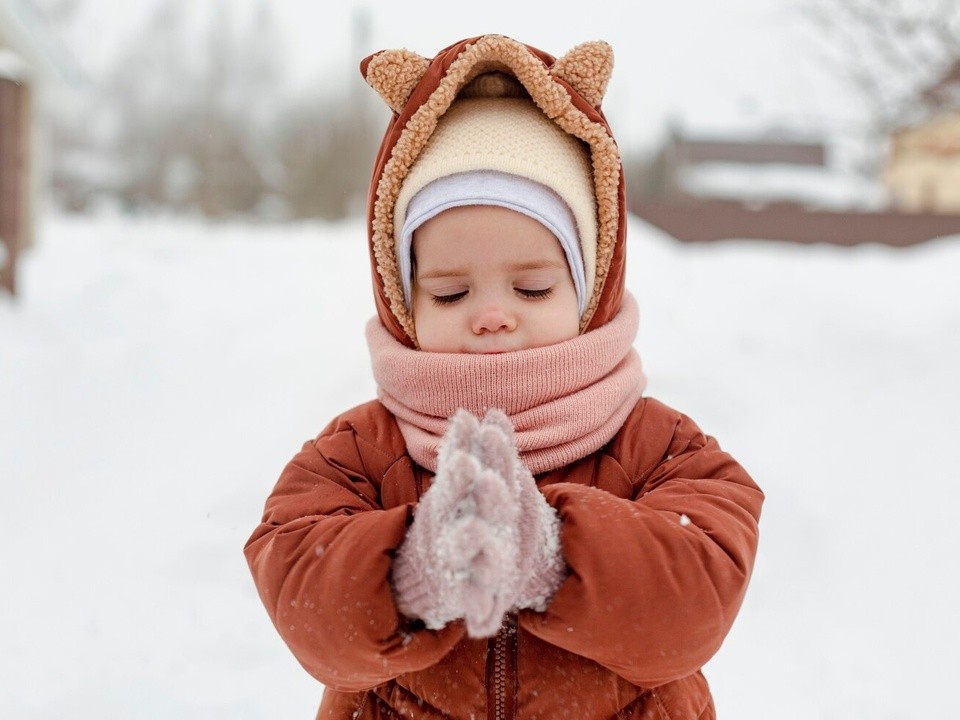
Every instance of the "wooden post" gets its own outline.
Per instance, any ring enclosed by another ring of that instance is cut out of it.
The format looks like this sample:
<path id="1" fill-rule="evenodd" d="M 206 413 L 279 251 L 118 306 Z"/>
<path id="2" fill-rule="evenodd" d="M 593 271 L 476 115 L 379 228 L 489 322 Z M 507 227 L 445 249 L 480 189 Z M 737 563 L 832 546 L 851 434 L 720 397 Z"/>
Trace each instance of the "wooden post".
<path id="1" fill-rule="evenodd" d="M 0 268 L 0 286 L 4 287 L 12 294 L 16 295 L 16 265 L 19 253 L 25 243 L 26 216 L 25 211 L 29 184 L 26 148 L 27 134 L 26 89 L 14 80 L 0 77 L 0 241 L 5 247 L 5 261 Z"/>

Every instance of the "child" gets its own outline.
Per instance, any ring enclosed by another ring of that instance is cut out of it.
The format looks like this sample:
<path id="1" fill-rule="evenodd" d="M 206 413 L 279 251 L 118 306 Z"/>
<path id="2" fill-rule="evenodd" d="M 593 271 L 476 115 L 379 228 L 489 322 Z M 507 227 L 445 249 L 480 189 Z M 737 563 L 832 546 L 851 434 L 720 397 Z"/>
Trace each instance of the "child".
<path id="1" fill-rule="evenodd" d="M 430 61 L 406 50 L 377 53 L 362 62 L 361 72 L 394 110 L 374 171 L 368 220 L 377 315 L 366 328 L 380 398 L 338 416 L 287 465 L 266 504 L 265 515 L 244 549 L 259 591 L 279 633 L 308 672 L 325 685 L 319 718 L 714 718 L 714 705 L 700 668 L 717 651 L 742 603 L 756 551 L 762 493 L 739 465 L 684 415 L 642 395 L 645 382 L 636 350 L 637 305 L 624 288 L 625 203 L 619 154 L 599 106 L 613 65 L 608 44 L 583 43 L 560 59 L 502 36 L 488 35 L 453 44 Z"/>

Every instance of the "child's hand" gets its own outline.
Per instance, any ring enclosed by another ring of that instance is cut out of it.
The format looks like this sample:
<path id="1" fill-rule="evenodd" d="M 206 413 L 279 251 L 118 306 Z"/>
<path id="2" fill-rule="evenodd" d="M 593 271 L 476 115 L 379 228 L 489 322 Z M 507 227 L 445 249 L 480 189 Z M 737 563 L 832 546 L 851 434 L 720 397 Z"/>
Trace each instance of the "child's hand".
<path id="1" fill-rule="evenodd" d="M 516 486 L 504 477 L 503 472 L 512 470 L 512 464 L 497 461 L 503 456 L 505 439 L 502 434 L 483 431 L 476 418 L 461 410 L 452 418 L 441 448 L 437 472 L 431 487 L 423 496 L 415 512 L 414 520 L 397 554 L 393 575 L 398 607 L 405 615 L 422 619 L 430 629 L 438 629 L 454 619 L 464 618 L 471 637 L 487 637 L 496 633 L 506 612 L 515 604 L 519 587 L 518 566 L 518 519 L 519 505 Z M 511 442 L 507 449 L 516 454 Z"/>
<path id="2" fill-rule="evenodd" d="M 423 619 L 429 629 L 438 629 L 454 619 L 464 618 L 471 637 L 487 637 L 496 633 L 509 609 L 531 608 L 542 612 L 567 575 L 560 547 L 559 519 L 539 491 L 530 472 L 520 460 L 510 420 L 499 410 L 490 410 L 481 422 L 463 409 L 453 416 L 442 444 L 435 480 L 415 511 L 414 520 L 397 554 L 393 575 L 398 607 L 407 616 Z"/>
<path id="3" fill-rule="evenodd" d="M 561 553 L 560 524 L 557 514 L 540 492 L 529 470 L 521 461 L 515 445 L 513 427 L 506 415 L 498 410 L 490 410 L 481 423 L 479 431 L 481 454 L 488 466 L 496 468 L 513 488 L 513 494 L 518 500 L 517 526 L 519 573 L 519 583 L 515 607 L 519 609 L 528 608 L 543 612 L 548 602 L 566 577 L 566 566 Z M 492 443 L 495 435 L 503 439 Z"/>

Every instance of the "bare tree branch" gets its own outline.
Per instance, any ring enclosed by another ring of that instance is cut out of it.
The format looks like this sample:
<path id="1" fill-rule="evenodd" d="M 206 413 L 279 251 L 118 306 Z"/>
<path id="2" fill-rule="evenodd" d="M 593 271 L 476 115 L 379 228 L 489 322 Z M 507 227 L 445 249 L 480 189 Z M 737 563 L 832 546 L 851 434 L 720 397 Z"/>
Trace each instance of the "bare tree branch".
<path id="1" fill-rule="evenodd" d="M 832 69 L 841 77 L 845 77 L 852 91 L 862 97 L 871 115 L 870 123 L 877 128 L 889 129 L 917 119 L 918 114 L 940 112 L 950 104 L 955 96 L 950 88 L 960 85 L 960 5 L 954 0 L 934 0 L 919 8 L 918 3 L 901 0 L 805 0 L 803 14 L 811 25 L 823 33 L 823 40 L 835 49 L 838 60 Z"/>

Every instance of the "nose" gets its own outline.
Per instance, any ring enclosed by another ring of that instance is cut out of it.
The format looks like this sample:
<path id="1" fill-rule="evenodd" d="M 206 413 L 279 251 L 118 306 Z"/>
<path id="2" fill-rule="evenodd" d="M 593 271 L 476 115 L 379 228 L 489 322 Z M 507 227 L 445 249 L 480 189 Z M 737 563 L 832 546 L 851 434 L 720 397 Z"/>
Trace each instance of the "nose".
<path id="1" fill-rule="evenodd" d="M 475 334 L 480 335 L 487 333 L 506 332 L 513 331 L 516 327 L 516 317 L 501 304 L 487 304 L 477 310 L 472 320 L 472 329 Z"/>

